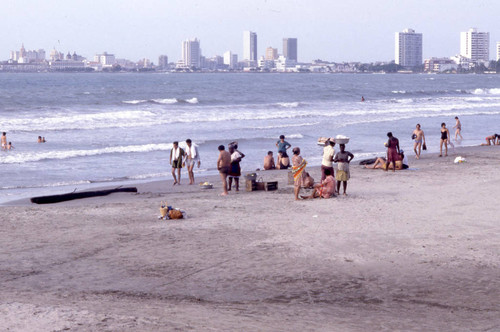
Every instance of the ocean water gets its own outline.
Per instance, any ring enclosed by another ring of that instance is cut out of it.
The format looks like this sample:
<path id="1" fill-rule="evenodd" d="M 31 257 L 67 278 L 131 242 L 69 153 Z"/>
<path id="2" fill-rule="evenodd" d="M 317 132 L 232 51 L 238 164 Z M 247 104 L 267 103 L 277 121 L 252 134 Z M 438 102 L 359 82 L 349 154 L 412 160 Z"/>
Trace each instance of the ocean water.
<path id="1" fill-rule="evenodd" d="M 320 165 L 322 149 L 316 143 L 318 137 L 342 134 L 352 138 L 347 147 L 358 158 L 384 154 L 387 131 L 392 131 L 408 154 L 412 154 L 411 134 L 417 122 L 422 125 L 430 152 L 438 151 L 440 123 L 445 121 L 453 134 L 454 117 L 459 116 L 462 122 L 464 140 L 454 145 L 478 145 L 488 135 L 500 131 L 500 75 L 280 74 L 95 74 L 44 73 L 30 74 L 1 73 L 0 78 L 0 132 L 5 131 L 15 150 L 0 152 L 0 202 L 49 193 L 65 192 L 110 184 L 125 184 L 132 181 L 164 180 L 170 178 L 169 153 L 172 141 L 190 138 L 198 145 L 203 166 L 195 171 L 199 174 L 215 173 L 218 145 L 237 140 L 246 157 L 242 163 L 243 172 L 259 168 L 268 150 L 276 151 L 275 143 L 281 133 L 294 146 L 299 146 L 310 165 Z M 47 143 L 37 144 L 37 136 L 45 136 Z M 367 101 L 360 102 L 362 95 Z"/>

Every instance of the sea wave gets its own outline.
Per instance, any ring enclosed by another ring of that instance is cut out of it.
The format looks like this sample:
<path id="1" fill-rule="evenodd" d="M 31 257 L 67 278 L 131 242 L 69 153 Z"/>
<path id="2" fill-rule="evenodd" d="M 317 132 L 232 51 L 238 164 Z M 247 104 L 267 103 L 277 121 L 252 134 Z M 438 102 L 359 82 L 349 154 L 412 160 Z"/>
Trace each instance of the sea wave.
<path id="1" fill-rule="evenodd" d="M 278 106 L 286 108 L 296 108 L 300 106 L 300 103 L 298 102 L 280 102 L 282 103 L 277 103 Z"/>
<path id="2" fill-rule="evenodd" d="M 50 183 L 45 183 L 36 185 L 16 186 L 4 186 L 0 187 L 0 190 L 7 190 L 20 189 L 41 188 L 57 187 L 64 186 L 80 185 L 85 184 L 89 184 L 92 182 L 88 180 L 77 180 L 75 181 L 65 181 Z"/>
<path id="3" fill-rule="evenodd" d="M 487 89 L 477 88 L 479 89 L 471 90 L 470 93 L 477 95 L 500 95 L 500 88 L 493 88 Z"/>
<path id="4" fill-rule="evenodd" d="M 148 103 L 155 104 L 164 104 L 164 105 L 181 103 L 194 104 L 198 104 L 199 102 L 198 98 L 194 97 L 189 99 L 171 98 L 158 98 L 152 99 L 130 100 L 126 100 L 122 101 L 122 103 L 127 104 L 131 104 L 135 105 Z"/>
<path id="5" fill-rule="evenodd" d="M 60 160 L 73 158 L 84 157 L 108 154 L 125 153 L 140 153 L 156 151 L 167 151 L 172 148 L 172 144 L 146 144 L 144 145 L 138 145 L 120 146 L 108 147 L 100 149 L 78 150 L 70 150 L 24 153 L 10 153 L 0 157 L 0 164 L 11 164 L 18 163 L 20 164 L 55 159 Z"/>

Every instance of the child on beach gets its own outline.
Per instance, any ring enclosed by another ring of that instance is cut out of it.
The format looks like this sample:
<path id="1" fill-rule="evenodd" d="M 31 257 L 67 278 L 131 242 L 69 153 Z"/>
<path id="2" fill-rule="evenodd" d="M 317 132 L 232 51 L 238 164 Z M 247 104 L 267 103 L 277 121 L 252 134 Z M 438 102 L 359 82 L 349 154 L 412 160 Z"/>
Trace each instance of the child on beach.
<path id="1" fill-rule="evenodd" d="M 347 182 L 350 178 L 349 165 L 350 161 L 354 158 L 353 154 L 345 150 L 345 144 L 339 144 L 340 151 L 335 156 L 334 161 L 337 165 L 338 169 L 336 174 L 337 186 L 337 191 L 340 195 L 340 185 L 342 181 L 344 193 L 342 194 L 346 195 Z"/>

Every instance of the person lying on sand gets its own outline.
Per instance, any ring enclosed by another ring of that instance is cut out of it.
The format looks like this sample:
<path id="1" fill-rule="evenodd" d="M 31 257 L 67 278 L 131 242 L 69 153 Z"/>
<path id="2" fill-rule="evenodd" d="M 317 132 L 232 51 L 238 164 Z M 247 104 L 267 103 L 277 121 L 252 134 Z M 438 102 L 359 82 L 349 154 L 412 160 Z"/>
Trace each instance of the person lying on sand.
<path id="1" fill-rule="evenodd" d="M 314 185 L 314 190 L 312 194 L 308 196 L 302 196 L 300 197 L 304 199 L 321 198 L 326 198 L 335 197 L 335 180 L 330 169 L 326 169 L 325 172 L 326 178 L 319 184 Z"/>
<path id="2" fill-rule="evenodd" d="M 485 137 L 486 143 L 482 143 L 481 146 L 498 145 L 500 145 L 500 135 L 496 134 L 494 134 L 490 136 Z"/>
<path id="3" fill-rule="evenodd" d="M 382 157 L 378 157 L 373 165 L 365 165 L 365 168 L 370 169 L 385 169 L 387 163 L 386 159 Z M 396 170 L 400 170 L 409 168 L 407 161 L 405 159 L 404 153 L 400 153 L 399 156 L 399 160 L 396 160 L 395 164 L 396 166 Z M 389 169 L 393 169 L 394 167 L 392 163 L 388 166 Z"/>

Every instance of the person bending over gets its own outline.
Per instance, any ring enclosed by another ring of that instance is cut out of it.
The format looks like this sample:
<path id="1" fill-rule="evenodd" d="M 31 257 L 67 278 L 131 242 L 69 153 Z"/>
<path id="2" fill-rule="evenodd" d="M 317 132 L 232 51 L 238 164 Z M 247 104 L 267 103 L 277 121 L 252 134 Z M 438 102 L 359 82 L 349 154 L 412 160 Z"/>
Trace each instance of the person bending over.
<path id="1" fill-rule="evenodd" d="M 496 134 L 494 134 L 490 136 L 485 137 L 486 143 L 482 143 L 481 146 L 498 145 L 500 145 L 500 135 Z"/>

